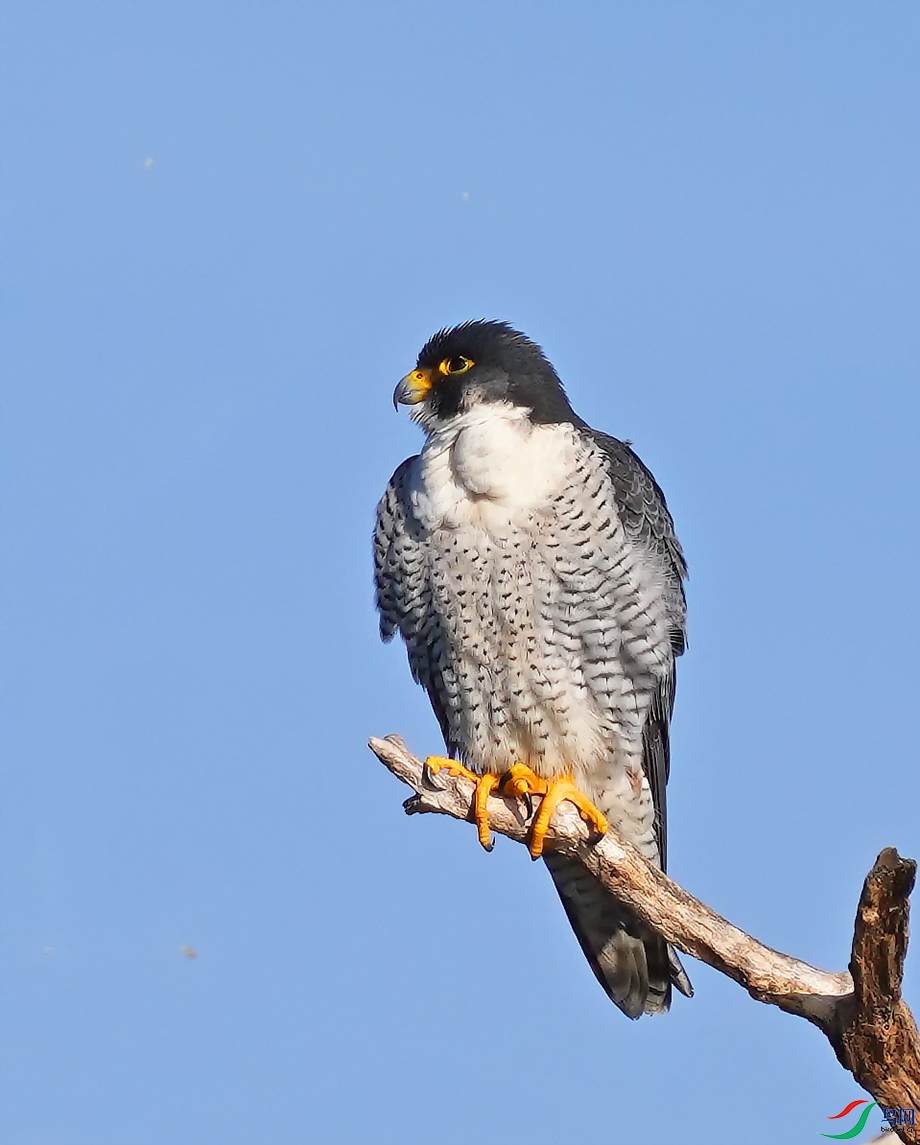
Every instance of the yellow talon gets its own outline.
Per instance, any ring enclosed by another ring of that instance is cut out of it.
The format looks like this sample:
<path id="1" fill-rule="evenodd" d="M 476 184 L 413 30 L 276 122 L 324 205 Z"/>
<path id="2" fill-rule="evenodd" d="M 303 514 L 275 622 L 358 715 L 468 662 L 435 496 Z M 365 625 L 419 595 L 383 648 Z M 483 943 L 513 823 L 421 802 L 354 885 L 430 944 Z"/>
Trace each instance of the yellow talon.
<path id="1" fill-rule="evenodd" d="M 462 776 L 474 782 L 476 786 L 472 808 L 473 814 L 477 827 L 479 842 L 488 852 L 494 848 L 489 829 L 488 798 L 501 785 L 501 777 L 493 773 L 476 774 L 457 761 L 445 757 L 429 756 L 425 762 L 432 774 L 436 774 L 441 770 L 447 770 L 452 777 Z"/>
<path id="2" fill-rule="evenodd" d="M 485 849 L 491 851 L 493 847 L 489 827 L 488 799 L 497 790 L 524 800 L 529 806 L 531 795 L 539 795 L 543 797 L 531 829 L 530 854 L 535 859 L 542 855 L 545 839 L 553 814 L 560 803 L 567 800 L 574 804 L 585 821 L 599 834 L 605 834 L 609 827 L 606 817 L 576 785 L 569 774 L 548 781 L 538 776 L 525 764 L 517 763 L 501 776 L 492 773 L 476 774 L 454 759 L 437 756 L 428 756 L 425 762 L 428 769 L 433 775 L 444 769 L 453 777 L 462 776 L 475 784 L 472 812 L 477 828 L 479 841 Z"/>
<path id="3" fill-rule="evenodd" d="M 425 765 L 432 774 L 437 774 L 442 770 L 447 770 L 450 775 L 455 777 L 462 776 L 476 783 L 480 777 L 469 770 L 457 761 L 446 757 L 436 756 L 428 756 L 425 761 Z"/>
<path id="4" fill-rule="evenodd" d="M 599 834 L 605 834 L 609 828 L 608 820 L 602 813 L 575 784 L 570 776 L 561 776 L 549 782 L 531 831 L 530 854 L 535 859 L 542 855 L 545 836 L 549 827 L 553 813 L 562 801 L 567 800 L 574 804 L 584 820 Z"/>
<path id="5" fill-rule="evenodd" d="M 515 763 L 503 778 L 502 792 L 524 799 L 530 805 L 530 795 L 543 795 L 538 812 L 531 829 L 530 854 L 536 859 L 543 853 L 544 841 L 552 816 L 561 801 L 568 800 L 577 807 L 583 819 L 587 822 L 600 834 L 605 834 L 609 826 L 607 819 L 591 801 L 579 789 L 568 775 L 548 781 L 536 775 L 531 768 L 522 763 Z"/>
<path id="6" fill-rule="evenodd" d="M 489 818 L 487 806 L 488 798 L 501 784 L 501 780 L 499 776 L 492 773 L 485 773 L 477 779 L 473 810 L 480 844 L 488 851 L 492 850 L 494 845 L 491 840 L 489 826 Z"/>
<path id="7" fill-rule="evenodd" d="M 538 776 L 526 765 L 522 763 L 515 763 L 504 776 L 503 791 L 508 794 L 521 798 L 529 795 L 546 793 L 548 786 L 547 781 Z"/>

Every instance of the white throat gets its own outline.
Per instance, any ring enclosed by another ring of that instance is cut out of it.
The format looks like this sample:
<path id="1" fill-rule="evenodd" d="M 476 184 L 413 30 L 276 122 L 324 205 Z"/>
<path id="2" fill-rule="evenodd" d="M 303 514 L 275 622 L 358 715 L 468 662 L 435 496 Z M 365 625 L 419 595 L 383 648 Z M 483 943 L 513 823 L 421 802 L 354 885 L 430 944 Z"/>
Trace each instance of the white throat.
<path id="1" fill-rule="evenodd" d="M 516 523 L 546 504 L 563 488 L 577 461 L 577 438 L 572 424 L 535 425 L 530 419 L 530 410 L 505 402 L 480 403 L 442 425 L 431 430 L 419 460 L 416 509 L 430 527 L 456 527 L 465 523 L 481 525 L 492 532 Z"/>

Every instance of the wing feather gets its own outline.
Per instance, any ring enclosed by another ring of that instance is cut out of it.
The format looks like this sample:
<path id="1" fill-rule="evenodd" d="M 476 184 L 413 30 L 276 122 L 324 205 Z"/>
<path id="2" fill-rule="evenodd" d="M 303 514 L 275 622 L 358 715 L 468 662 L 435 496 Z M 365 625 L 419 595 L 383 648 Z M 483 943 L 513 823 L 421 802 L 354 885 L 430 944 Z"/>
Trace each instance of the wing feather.
<path id="1" fill-rule="evenodd" d="M 670 664 L 657 683 L 643 731 L 643 768 L 651 790 L 655 811 L 655 828 L 662 868 L 666 869 L 667 847 L 667 823 L 666 790 L 670 767 L 669 728 L 674 704 L 676 681 L 676 658 L 686 649 L 686 604 L 683 582 L 687 574 L 687 566 L 664 495 L 652 474 L 627 443 L 587 427 L 584 431 L 603 451 L 613 488 L 617 511 L 627 534 L 658 566 L 665 585 L 665 602 L 671 650 Z"/>
<path id="2" fill-rule="evenodd" d="M 380 631 L 383 641 L 391 641 L 398 630 L 405 642 L 412 676 L 426 690 L 449 751 L 454 752 L 456 745 L 450 743 L 448 718 L 444 703 L 445 689 L 441 652 L 443 640 L 438 613 L 432 602 L 429 546 L 426 532 L 412 510 L 409 492 L 413 471 L 418 458 L 414 456 L 403 462 L 395 472 L 377 508 L 374 547 L 376 603 L 380 616 Z"/>

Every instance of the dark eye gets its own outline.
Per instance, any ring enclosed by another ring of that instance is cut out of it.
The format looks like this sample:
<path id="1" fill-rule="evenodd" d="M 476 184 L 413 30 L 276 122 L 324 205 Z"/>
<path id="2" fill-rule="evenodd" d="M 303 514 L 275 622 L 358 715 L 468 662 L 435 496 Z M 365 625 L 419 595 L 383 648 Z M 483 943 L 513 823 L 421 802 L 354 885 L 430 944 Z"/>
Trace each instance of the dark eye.
<path id="1" fill-rule="evenodd" d="M 441 373 L 445 375 L 458 374 L 465 372 L 472 367 L 474 363 L 470 360 L 462 356 L 456 356 L 442 361 L 439 368 Z"/>

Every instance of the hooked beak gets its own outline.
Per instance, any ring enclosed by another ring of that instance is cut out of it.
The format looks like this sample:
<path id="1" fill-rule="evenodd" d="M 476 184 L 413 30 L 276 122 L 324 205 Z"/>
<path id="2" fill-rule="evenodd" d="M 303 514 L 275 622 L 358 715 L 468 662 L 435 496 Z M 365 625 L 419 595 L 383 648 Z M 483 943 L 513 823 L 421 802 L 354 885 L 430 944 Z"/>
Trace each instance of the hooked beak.
<path id="1" fill-rule="evenodd" d="M 405 376 L 397 385 L 393 393 L 394 408 L 400 404 L 413 405 L 422 401 L 427 397 L 432 385 L 432 371 L 428 369 L 416 369 Z"/>

